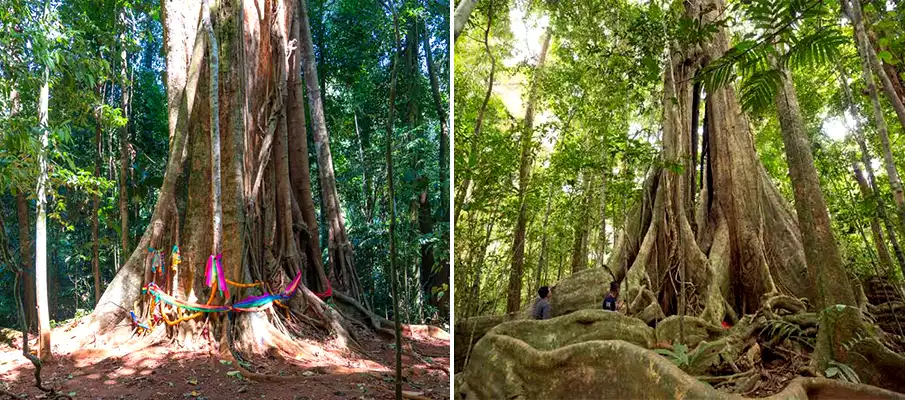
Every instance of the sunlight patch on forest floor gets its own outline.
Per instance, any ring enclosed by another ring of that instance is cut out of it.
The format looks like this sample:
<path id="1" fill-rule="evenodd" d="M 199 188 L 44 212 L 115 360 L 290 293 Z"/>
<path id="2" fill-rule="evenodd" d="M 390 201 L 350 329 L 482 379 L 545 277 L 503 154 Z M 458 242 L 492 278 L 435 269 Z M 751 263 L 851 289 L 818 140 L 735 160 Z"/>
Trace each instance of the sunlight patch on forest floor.
<path id="1" fill-rule="evenodd" d="M 392 397 L 394 350 L 389 343 L 373 335 L 362 334 L 361 342 L 369 354 L 344 354 L 329 343 L 308 339 L 299 339 L 307 345 L 321 350 L 305 358 L 282 359 L 273 355 L 255 357 L 250 360 L 257 373 L 285 377 L 286 381 L 262 383 L 247 380 L 233 364 L 215 352 L 183 350 L 173 345 L 158 344 L 123 354 L 115 349 L 88 350 L 75 348 L 74 341 L 67 341 L 68 333 L 61 328 L 54 331 L 54 353 L 56 361 L 45 366 L 42 375 L 46 383 L 62 393 L 75 393 L 74 398 L 92 398 L 169 399 L 175 398 L 320 399 L 346 398 L 379 399 Z M 418 335 L 410 342 L 418 355 L 407 354 L 403 356 L 404 390 L 421 393 L 431 398 L 449 398 L 449 340 L 433 338 L 429 335 Z M 0 344 L 0 382 L 7 382 L 1 388 L 19 394 L 37 395 L 37 389 L 33 387 L 32 366 L 21 354 L 21 342 Z"/>

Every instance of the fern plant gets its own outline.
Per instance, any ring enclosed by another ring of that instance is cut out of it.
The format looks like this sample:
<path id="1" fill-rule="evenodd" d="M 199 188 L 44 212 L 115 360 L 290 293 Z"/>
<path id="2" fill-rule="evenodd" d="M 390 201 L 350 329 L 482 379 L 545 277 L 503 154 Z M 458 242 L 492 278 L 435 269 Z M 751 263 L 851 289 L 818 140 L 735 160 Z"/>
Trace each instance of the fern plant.
<path id="1" fill-rule="evenodd" d="M 761 329 L 760 334 L 779 339 L 779 341 L 786 340 L 786 339 L 795 341 L 805 345 L 811 348 L 814 348 L 813 339 L 807 336 L 801 328 L 796 324 L 780 319 L 775 319 L 769 321 L 765 327 Z"/>
<path id="2" fill-rule="evenodd" d="M 689 364 L 689 358 L 687 345 L 678 343 L 673 345 L 673 349 L 657 349 L 654 351 L 658 354 L 665 356 L 677 366 L 680 368 Z"/>
<path id="3" fill-rule="evenodd" d="M 834 360 L 829 360 L 829 366 L 824 373 L 827 378 L 833 378 L 848 382 L 859 384 L 861 383 L 860 379 L 854 369 L 847 364 L 838 362 Z"/>
<path id="4" fill-rule="evenodd" d="M 687 373 L 696 374 L 701 372 L 719 359 L 719 352 L 710 350 L 715 348 L 721 342 L 703 342 L 696 347 L 694 351 L 689 352 L 687 345 L 678 343 L 674 344 L 672 349 L 656 349 L 655 352 L 666 357 L 674 364 Z"/>
<path id="5" fill-rule="evenodd" d="M 789 69 L 808 68 L 826 64 L 838 58 L 841 46 L 849 41 L 833 24 L 817 24 L 816 29 L 806 25 L 806 21 L 823 19 L 832 16 L 821 0 L 755 0 L 748 2 L 735 3 L 736 12 L 742 13 L 753 26 L 753 32 L 744 35 L 738 43 L 712 62 L 699 73 L 696 79 L 704 83 L 706 90 L 712 91 L 728 84 L 740 76 L 740 102 L 745 111 L 761 111 L 770 107 L 782 81 L 782 71 Z M 788 16 L 783 19 L 776 16 Z"/>

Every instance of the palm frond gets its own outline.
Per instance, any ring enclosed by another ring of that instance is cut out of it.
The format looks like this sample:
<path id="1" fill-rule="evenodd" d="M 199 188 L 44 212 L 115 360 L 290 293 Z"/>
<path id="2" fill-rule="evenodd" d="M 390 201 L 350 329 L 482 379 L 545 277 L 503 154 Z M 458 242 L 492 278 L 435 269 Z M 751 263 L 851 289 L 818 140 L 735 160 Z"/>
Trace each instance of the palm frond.
<path id="1" fill-rule="evenodd" d="M 744 110 L 750 112 L 760 112 L 772 105 L 781 81 L 781 76 L 779 71 L 774 69 L 769 69 L 755 72 L 743 81 L 740 88 L 741 94 L 741 102 Z"/>
<path id="2" fill-rule="evenodd" d="M 810 68 L 832 62 L 838 57 L 841 46 L 849 40 L 837 30 L 833 29 L 831 30 L 825 30 L 813 33 L 797 40 L 787 54 L 790 65 L 795 68 Z"/>

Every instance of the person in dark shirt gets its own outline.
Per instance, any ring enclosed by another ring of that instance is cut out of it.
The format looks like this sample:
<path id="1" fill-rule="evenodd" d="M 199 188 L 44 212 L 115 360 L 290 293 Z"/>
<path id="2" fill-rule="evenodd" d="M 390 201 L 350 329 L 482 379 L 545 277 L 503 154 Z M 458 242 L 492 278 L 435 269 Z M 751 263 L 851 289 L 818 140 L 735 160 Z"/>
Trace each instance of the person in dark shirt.
<path id="1" fill-rule="evenodd" d="M 551 308 L 549 300 L 552 295 L 552 293 L 547 286 L 542 286 L 538 291 L 538 297 L 535 303 L 532 315 L 534 319 L 542 320 L 551 318 Z"/>
<path id="2" fill-rule="evenodd" d="M 619 283 L 615 281 L 610 283 L 610 289 L 603 301 L 602 307 L 604 310 L 615 311 L 617 310 L 617 306 L 619 291 Z"/>

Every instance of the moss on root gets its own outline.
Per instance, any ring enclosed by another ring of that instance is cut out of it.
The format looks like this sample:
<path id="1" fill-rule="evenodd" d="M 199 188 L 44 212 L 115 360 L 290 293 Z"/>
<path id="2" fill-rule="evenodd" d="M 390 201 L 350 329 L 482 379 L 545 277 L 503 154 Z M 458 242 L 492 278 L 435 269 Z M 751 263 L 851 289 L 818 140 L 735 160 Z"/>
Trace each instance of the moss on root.
<path id="1" fill-rule="evenodd" d="M 594 398 L 699 399 L 742 399 L 739 395 L 719 391 L 684 372 L 668 359 L 648 350 L 661 335 L 667 337 L 675 333 L 668 322 L 664 328 L 652 329 L 638 319 L 599 310 L 581 310 L 568 315 L 543 321 L 525 320 L 502 323 L 491 329 L 477 342 L 471 352 L 470 361 L 465 371 L 456 375 L 456 399 L 512 399 L 557 398 L 589 399 Z M 903 395 L 872 386 L 817 378 L 796 378 L 783 390 L 768 399 L 876 399 L 880 398 L 905 399 Z M 691 335 L 714 339 L 713 327 L 702 320 L 686 318 L 686 330 Z M 720 342 L 730 340 L 732 336 L 718 335 Z M 873 358 L 887 369 L 892 365 Z M 838 324 L 840 330 L 848 325 Z"/>

